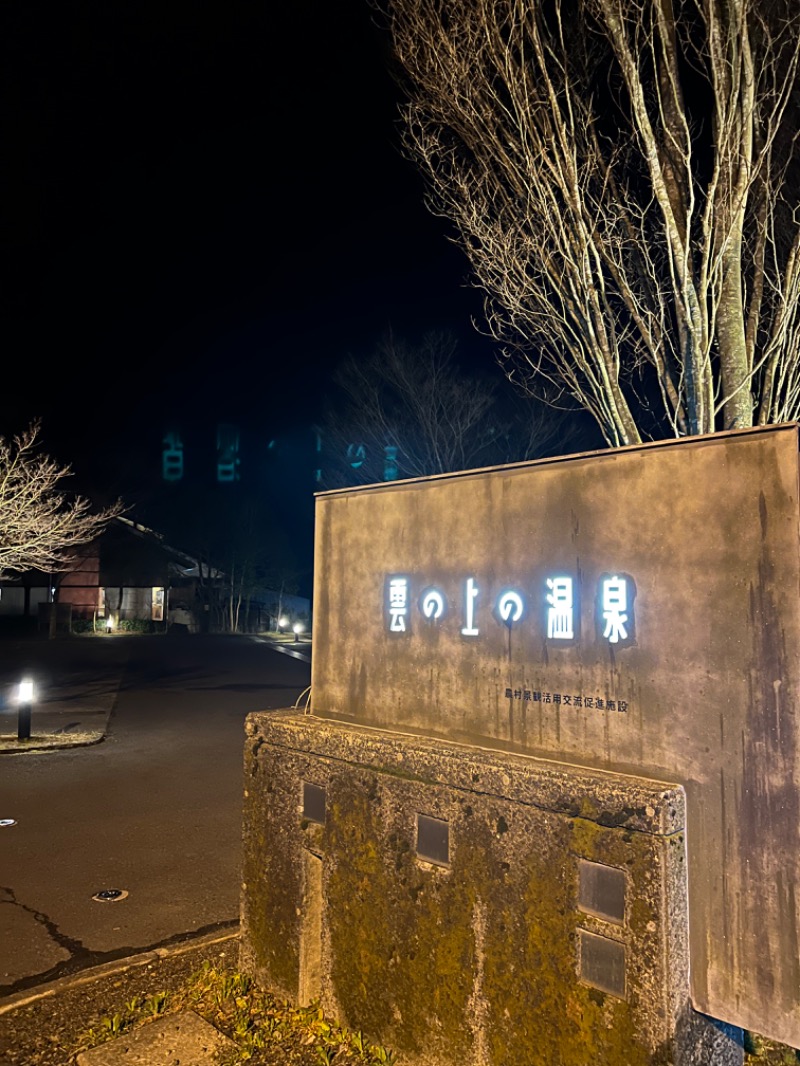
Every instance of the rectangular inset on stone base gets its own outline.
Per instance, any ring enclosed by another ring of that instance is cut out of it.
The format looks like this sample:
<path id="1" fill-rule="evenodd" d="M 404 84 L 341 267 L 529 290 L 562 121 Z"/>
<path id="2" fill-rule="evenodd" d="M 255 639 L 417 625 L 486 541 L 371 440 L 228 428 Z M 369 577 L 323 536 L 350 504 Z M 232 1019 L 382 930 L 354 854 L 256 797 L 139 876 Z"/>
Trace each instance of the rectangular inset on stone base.
<path id="1" fill-rule="evenodd" d="M 303 817 L 319 824 L 325 824 L 326 804 L 326 788 L 312 783 L 303 781 Z"/>
<path id="2" fill-rule="evenodd" d="M 582 930 L 580 930 L 580 977 L 583 982 L 624 1000 L 626 991 L 625 972 L 626 953 L 624 945 L 616 941 Z"/>
<path id="3" fill-rule="evenodd" d="M 441 865 L 449 865 L 449 826 L 447 821 L 423 815 L 417 814 L 417 855 L 426 860 Z"/>
<path id="4" fill-rule="evenodd" d="M 581 859 L 579 863 L 579 883 L 578 906 L 580 910 L 613 923 L 623 925 L 625 917 L 625 875 L 622 870 L 602 864 Z"/>
<path id="5" fill-rule="evenodd" d="M 322 860 L 314 855 L 307 852 L 304 857 L 304 884 L 301 926 L 298 1001 L 304 1006 L 319 998 L 321 992 L 322 914 Z"/>

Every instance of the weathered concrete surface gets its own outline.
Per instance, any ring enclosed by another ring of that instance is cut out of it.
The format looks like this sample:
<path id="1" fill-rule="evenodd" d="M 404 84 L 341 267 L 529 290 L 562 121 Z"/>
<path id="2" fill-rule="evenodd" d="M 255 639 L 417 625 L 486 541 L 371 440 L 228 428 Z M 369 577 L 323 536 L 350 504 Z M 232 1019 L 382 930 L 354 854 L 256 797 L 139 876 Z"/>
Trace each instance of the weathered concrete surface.
<path id="1" fill-rule="evenodd" d="M 318 498 L 312 710 L 318 715 L 532 752 L 584 765 L 678 781 L 686 788 L 692 997 L 698 1010 L 800 1047 L 800 958 L 797 899 L 800 876 L 797 698 L 800 661 L 800 590 L 797 427 L 793 424 L 323 495 Z M 613 646 L 604 638 L 597 597 L 603 575 L 627 574 L 633 609 L 632 644 Z M 577 633 L 573 641 L 548 640 L 545 622 L 547 577 L 573 575 L 577 602 Z M 407 633 L 389 631 L 385 598 L 388 575 L 408 576 L 411 608 Z M 523 592 L 529 613 L 510 629 L 491 612 L 500 592 L 509 587 Z M 447 611 L 437 624 L 423 620 L 418 599 L 432 585 L 445 592 Z M 476 580 L 475 636 L 463 636 L 465 580 Z"/>
<path id="2" fill-rule="evenodd" d="M 244 872 L 241 963 L 260 983 L 295 1001 L 317 999 L 335 1016 L 396 1048 L 407 1063 L 430 1066 L 553 1065 L 658 1066 L 737 1066 L 742 1060 L 741 1040 L 693 1012 L 689 1003 L 683 789 L 663 783 L 591 771 L 528 757 L 293 715 L 256 714 L 248 717 L 245 762 Z M 583 980 L 581 954 L 584 938 L 593 936 L 625 957 L 618 994 L 610 994 Z M 581 865 L 622 876 L 624 905 L 613 919 L 581 906 L 579 885 Z M 440 866 L 417 856 L 416 818 L 419 814 L 448 823 L 450 860 Z M 326 789 L 325 824 L 313 824 L 303 813 L 303 782 Z"/>
<path id="3" fill-rule="evenodd" d="M 77 1066 L 209 1066 L 220 1052 L 234 1050 L 236 1045 L 193 1011 L 188 1010 L 157 1020 L 109 1042 L 77 1056 Z"/>

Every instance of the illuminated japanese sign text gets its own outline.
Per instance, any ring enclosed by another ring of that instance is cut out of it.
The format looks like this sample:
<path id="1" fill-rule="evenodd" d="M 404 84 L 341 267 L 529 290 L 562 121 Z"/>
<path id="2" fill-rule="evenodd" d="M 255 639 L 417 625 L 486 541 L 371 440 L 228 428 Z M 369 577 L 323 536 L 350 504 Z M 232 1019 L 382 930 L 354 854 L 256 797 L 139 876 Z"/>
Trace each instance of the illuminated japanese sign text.
<path id="1" fill-rule="evenodd" d="M 417 593 L 416 612 L 424 626 L 443 624 L 450 614 L 451 603 L 458 606 L 459 633 L 470 639 L 480 636 L 486 615 L 493 615 L 496 622 L 510 629 L 517 625 L 531 612 L 540 617 L 543 633 L 550 642 L 577 642 L 580 638 L 580 609 L 577 578 L 567 574 L 548 575 L 537 587 L 521 588 L 504 587 L 495 595 L 474 576 L 467 577 L 456 591 L 428 585 Z M 614 647 L 624 647 L 635 643 L 634 608 L 635 584 L 629 576 L 615 573 L 602 575 L 596 585 L 595 598 L 598 637 Z M 413 579 L 406 575 L 394 574 L 386 577 L 385 607 L 387 628 L 391 633 L 408 634 L 411 630 Z"/>

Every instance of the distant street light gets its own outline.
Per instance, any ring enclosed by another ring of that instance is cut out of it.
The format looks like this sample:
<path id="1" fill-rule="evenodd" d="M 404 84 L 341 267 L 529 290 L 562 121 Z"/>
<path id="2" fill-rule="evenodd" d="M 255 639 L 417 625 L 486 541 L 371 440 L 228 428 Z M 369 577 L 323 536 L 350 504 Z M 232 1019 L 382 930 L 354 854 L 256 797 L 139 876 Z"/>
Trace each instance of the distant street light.
<path id="1" fill-rule="evenodd" d="M 18 730 L 17 734 L 18 740 L 28 740 L 31 736 L 31 706 L 34 699 L 34 682 L 29 679 L 24 679 L 19 684 L 17 697 L 18 711 Z"/>
<path id="2" fill-rule="evenodd" d="M 278 621 L 278 629 L 279 633 L 289 625 L 289 619 L 285 616 L 281 616 Z"/>

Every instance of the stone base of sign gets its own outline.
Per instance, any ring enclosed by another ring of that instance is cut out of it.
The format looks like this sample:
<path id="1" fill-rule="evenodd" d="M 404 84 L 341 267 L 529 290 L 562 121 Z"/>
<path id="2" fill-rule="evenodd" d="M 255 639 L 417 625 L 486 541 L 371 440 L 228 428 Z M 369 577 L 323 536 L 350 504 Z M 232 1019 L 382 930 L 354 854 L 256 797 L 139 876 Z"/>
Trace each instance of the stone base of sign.
<path id="1" fill-rule="evenodd" d="M 261 713 L 248 718 L 245 760 L 244 868 L 241 965 L 263 986 L 295 1002 L 318 1001 L 334 1018 L 395 1049 L 408 1066 L 505 1066 L 509 1063 L 571 1066 L 738 1066 L 743 1060 L 741 1032 L 694 1012 L 689 1001 L 684 792 L 680 786 L 580 768 L 512 753 L 328 721 L 308 715 Z"/>
<path id="2" fill-rule="evenodd" d="M 184 1066 L 201 1066 L 217 1060 L 217 1055 L 223 1052 L 230 1054 L 237 1049 L 234 1043 L 193 1011 L 187 1010 L 154 1021 L 77 1056 L 77 1066 Z"/>

